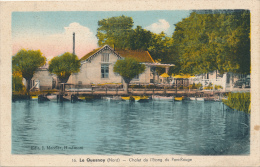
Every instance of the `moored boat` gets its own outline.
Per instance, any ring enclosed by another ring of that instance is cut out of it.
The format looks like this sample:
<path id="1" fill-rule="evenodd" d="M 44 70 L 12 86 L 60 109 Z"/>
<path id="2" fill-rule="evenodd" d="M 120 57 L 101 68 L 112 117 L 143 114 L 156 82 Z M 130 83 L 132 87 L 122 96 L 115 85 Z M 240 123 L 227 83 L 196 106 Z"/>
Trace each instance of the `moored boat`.
<path id="1" fill-rule="evenodd" d="M 205 101 L 205 98 L 201 97 L 197 97 L 196 100 L 199 101 Z"/>
<path id="2" fill-rule="evenodd" d="M 152 98 L 154 100 L 169 100 L 169 101 L 173 100 L 173 96 L 165 96 L 153 95 Z"/>
<path id="3" fill-rule="evenodd" d="M 50 100 L 57 100 L 57 95 L 47 95 L 46 97 Z"/>
<path id="4" fill-rule="evenodd" d="M 133 96 L 134 100 L 140 102 L 148 101 L 149 99 L 149 97 L 147 96 Z"/>
<path id="5" fill-rule="evenodd" d="M 82 95 L 82 100 L 91 101 L 99 99 L 101 99 L 101 97 L 99 96 L 88 95 L 84 95 L 83 97 Z"/>
<path id="6" fill-rule="evenodd" d="M 121 96 L 121 99 L 125 101 L 134 101 L 135 99 L 131 96 Z"/>
<path id="7" fill-rule="evenodd" d="M 193 101 L 197 100 L 196 99 L 196 97 L 190 97 L 189 99 Z"/>
<path id="8" fill-rule="evenodd" d="M 102 97 L 103 101 L 104 100 L 110 101 L 111 99 L 111 97 Z"/>
<path id="9" fill-rule="evenodd" d="M 81 96 L 76 97 L 80 100 L 86 100 L 86 97 L 82 96 Z"/>
<path id="10" fill-rule="evenodd" d="M 120 96 L 114 96 L 111 98 L 109 99 L 112 100 L 118 101 L 119 99 L 119 101 L 122 100 Z"/>
<path id="11" fill-rule="evenodd" d="M 183 97 L 174 97 L 174 100 L 177 101 L 182 101 L 183 99 Z"/>
<path id="12" fill-rule="evenodd" d="M 76 95 L 71 95 L 70 100 L 72 101 L 70 102 L 83 101 L 83 100 L 78 98 L 80 97 Z"/>
<path id="13" fill-rule="evenodd" d="M 38 100 L 38 95 L 35 95 L 31 96 L 31 99 L 34 100 Z"/>
<path id="14" fill-rule="evenodd" d="M 135 101 L 138 101 L 142 98 L 139 96 L 131 96 L 133 97 Z"/>
<path id="15" fill-rule="evenodd" d="M 119 96 L 114 96 L 112 97 L 103 97 L 104 100 L 111 101 L 121 101 L 123 99 Z"/>
<path id="16" fill-rule="evenodd" d="M 62 99 L 62 101 L 71 101 L 71 96 L 63 96 Z"/>

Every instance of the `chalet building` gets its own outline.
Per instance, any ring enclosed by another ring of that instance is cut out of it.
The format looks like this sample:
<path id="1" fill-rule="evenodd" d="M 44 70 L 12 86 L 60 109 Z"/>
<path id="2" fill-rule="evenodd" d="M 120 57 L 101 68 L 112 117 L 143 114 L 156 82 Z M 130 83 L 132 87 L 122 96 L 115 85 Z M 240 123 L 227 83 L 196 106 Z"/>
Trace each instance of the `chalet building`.
<path id="1" fill-rule="evenodd" d="M 140 62 L 140 63 L 145 64 L 146 68 L 144 72 L 140 74 L 133 79 L 130 84 L 140 84 L 159 83 L 159 75 L 154 71 L 155 67 L 164 67 L 167 73 L 170 66 L 174 66 L 171 64 L 165 64 L 155 63 L 153 59 L 150 55 L 148 51 L 119 50 L 115 50 L 109 46 L 105 45 L 92 51 L 81 58 L 81 65 L 80 72 L 71 75 L 67 83 L 69 85 L 79 86 L 84 88 L 84 86 L 88 87 L 93 84 L 123 84 L 124 82 L 122 78 L 119 74 L 113 72 L 113 67 L 117 60 L 127 58 L 134 58 Z M 31 81 L 31 90 L 46 90 L 56 88 L 58 87 L 58 80 L 56 75 L 49 73 L 47 64 L 42 67 L 38 68 L 33 77 Z"/>
<path id="2" fill-rule="evenodd" d="M 148 51 L 144 51 L 122 50 L 115 50 L 106 44 L 105 46 L 96 49 L 87 54 L 81 58 L 81 67 L 80 72 L 71 75 L 67 83 L 75 85 L 80 85 L 84 86 L 85 85 L 96 84 L 115 83 L 119 83 L 123 84 L 123 78 L 118 74 L 113 72 L 113 67 L 117 60 L 127 58 L 134 58 L 140 62 L 146 65 L 145 71 L 134 78 L 131 83 L 149 84 L 147 83 L 153 82 L 153 76 L 151 72 L 151 66 L 147 65 L 155 62 L 150 55 Z"/>
<path id="3" fill-rule="evenodd" d="M 46 63 L 45 65 L 37 69 L 35 73 L 34 74 L 33 78 L 31 80 L 31 90 L 46 90 L 55 88 L 57 83 L 57 79 L 56 75 L 49 73 L 48 69 L 48 65 Z"/>

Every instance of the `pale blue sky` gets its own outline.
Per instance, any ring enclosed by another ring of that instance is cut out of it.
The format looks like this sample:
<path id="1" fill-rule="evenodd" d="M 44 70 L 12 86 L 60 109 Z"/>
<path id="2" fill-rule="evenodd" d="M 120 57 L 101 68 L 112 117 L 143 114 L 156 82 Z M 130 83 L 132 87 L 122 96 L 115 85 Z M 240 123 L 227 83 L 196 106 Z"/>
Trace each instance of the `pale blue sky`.
<path id="1" fill-rule="evenodd" d="M 64 41 L 59 43 L 61 45 L 65 44 L 69 46 L 59 48 L 52 46 L 56 43 L 52 44 L 51 43 L 55 35 L 55 39 L 62 38 L 62 34 L 70 32 L 65 30 L 65 26 L 72 30 L 76 28 L 77 29 L 83 29 L 76 32 L 76 40 L 83 36 L 81 33 L 89 34 L 84 38 L 88 41 L 85 41 L 85 46 L 90 49 L 80 50 L 82 46 L 76 46 L 76 54 L 81 57 L 86 54 L 87 50 L 91 50 L 95 47 L 97 47 L 97 40 L 95 36 L 97 32 L 98 24 L 97 26 L 98 21 L 107 18 L 111 17 L 124 15 L 133 18 L 134 24 L 134 28 L 139 25 L 156 33 L 163 31 L 169 36 L 171 36 L 174 30 L 174 25 L 180 21 L 184 18 L 188 17 L 191 11 L 178 11 L 173 11 L 86 11 L 64 12 L 66 11 L 58 12 L 12 12 L 12 27 L 13 49 L 15 54 L 19 49 L 23 48 L 32 49 L 37 49 L 37 47 L 44 53 L 46 45 L 50 48 L 50 44 L 55 53 L 51 54 L 50 52 L 44 56 L 48 57 L 48 56 L 52 57 L 60 53 L 56 53 L 58 50 L 64 48 L 59 52 L 61 53 L 65 52 L 70 46 L 71 45 L 71 41 L 67 44 L 64 43 Z M 93 43 L 89 46 L 86 46 L 89 42 Z M 70 23 L 78 23 L 72 25 Z M 65 41 L 68 39 L 64 37 Z M 47 41 L 47 45 L 44 41 Z"/>

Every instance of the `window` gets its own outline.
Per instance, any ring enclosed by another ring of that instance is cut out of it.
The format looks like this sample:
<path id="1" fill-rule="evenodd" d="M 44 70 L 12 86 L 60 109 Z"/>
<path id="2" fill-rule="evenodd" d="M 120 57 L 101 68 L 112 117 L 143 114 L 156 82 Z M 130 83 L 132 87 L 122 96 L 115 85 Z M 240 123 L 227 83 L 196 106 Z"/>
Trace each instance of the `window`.
<path id="1" fill-rule="evenodd" d="M 109 54 L 108 53 L 104 53 L 103 55 L 102 53 L 101 62 L 109 62 Z"/>
<path id="2" fill-rule="evenodd" d="M 102 64 L 101 67 L 101 78 L 108 78 L 109 76 L 109 65 L 105 64 Z"/>

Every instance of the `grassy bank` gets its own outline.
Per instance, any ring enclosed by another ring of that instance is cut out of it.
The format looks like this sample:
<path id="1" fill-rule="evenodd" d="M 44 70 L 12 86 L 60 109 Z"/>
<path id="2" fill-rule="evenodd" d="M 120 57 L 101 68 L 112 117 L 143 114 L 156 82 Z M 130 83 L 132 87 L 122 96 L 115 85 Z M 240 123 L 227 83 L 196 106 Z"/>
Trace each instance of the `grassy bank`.
<path id="1" fill-rule="evenodd" d="M 250 113 L 250 101 L 251 103 L 250 93 L 248 92 L 244 93 L 230 93 L 228 94 L 228 98 L 227 100 L 223 100 L 223 103 L 233 109 L 235 109 L 239 111 L 243 111 L 247 113 Z"/>
<path id="2" fill-rule="evenodd" d="M 29 95 L 27 94 L 26 90 L 17 91 L 13 91 L 12 94 L 12 100 L 25 100 L 30 99 L 30 96 L 33 96 L 42 94 L 46 94 L 50 93 L 48 94 L 56 93 L 59 91 L 55 89 L 53 89 L 51 90 L 38 91 L 30 92 Z"/>

